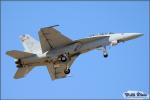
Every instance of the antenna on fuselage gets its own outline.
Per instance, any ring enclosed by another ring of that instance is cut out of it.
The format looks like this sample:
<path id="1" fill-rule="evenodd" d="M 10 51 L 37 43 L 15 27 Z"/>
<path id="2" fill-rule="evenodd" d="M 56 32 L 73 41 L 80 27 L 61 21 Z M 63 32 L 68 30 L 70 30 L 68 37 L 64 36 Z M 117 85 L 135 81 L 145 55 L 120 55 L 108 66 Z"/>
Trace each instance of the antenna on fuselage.
<path id="1" fill-rule="evenodd" d="M 56 27 L 61 25 L 52 25 L 54 26 L 45 27 L 47 28 L 51 28 Z"/>

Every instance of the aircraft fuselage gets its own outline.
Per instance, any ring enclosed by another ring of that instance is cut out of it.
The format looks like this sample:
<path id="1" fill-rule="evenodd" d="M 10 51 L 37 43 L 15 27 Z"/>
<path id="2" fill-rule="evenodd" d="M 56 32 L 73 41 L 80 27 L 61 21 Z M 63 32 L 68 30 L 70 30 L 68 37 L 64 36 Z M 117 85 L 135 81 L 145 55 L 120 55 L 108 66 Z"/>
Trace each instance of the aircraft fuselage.
<path id="1" fill-rule="evenodd" d="M 64 54 L 66 55 L 67 59 L 69 59 L 73 56 L 81 54 L 97 48 L 109 46 L 107 45 L 115 45 L 119 43 L 118 41 L 127 41 L 127 40 L 135 38 L 141 35 L 142 34 L 132 34 L 128 35 L 120 34 L 108 34 L 105 38 L 101 39 L 101 37 L 97 36 L 89 37 L 88 39 L 90 40 L 84 42 L 80 42 L 80 39 L 78 42 L 78 40 L 73 43 L 69 44 L 65 46 L 53 49 L 50 51 L 45 52 L 47 53 L 37 55 L 33 55 L 29 57 L 21 59 L 21 63 L 25 66 L 27 65 L 28 66 L 41 66 L 45 65 L 50 62 L 56 63 L 54 62 L 59 61 L 59 57 Z M 96 37 L 96 39 L 93 40 L 93 38 L 94 38 Z M 64 63 L 66 62 L 61 62 Z M 114 43 L 116 44 L 113 44 Z"/>

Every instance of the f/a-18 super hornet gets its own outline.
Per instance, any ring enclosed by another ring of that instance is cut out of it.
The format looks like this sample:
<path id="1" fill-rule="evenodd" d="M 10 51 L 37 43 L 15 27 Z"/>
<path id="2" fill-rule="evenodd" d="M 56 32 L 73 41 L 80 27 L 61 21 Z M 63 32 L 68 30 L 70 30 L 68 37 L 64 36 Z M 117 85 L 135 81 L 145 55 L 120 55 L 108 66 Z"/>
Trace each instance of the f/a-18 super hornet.
<path id="1" fill-rule="evenodd" d="M 70 72 L 70 67 L 74 61 L 80 54 L 85 53 L 91 50 L 96 49 L 100 49 L 102 52 L 104 57 L 108 57 L 108 53 L 106 47 L 107 46 L 111 45 L 112 46 L 116 45 L 121 42 L 127 41 L 133 39 L 143 35 L 144 34 L 138 33 L 111 33 L 94 35 L 92 36 L 76 40 L 72 40 L 62 34 L 57 30 L 53 27 L 58 26 L 56 25 L 54 26 L 41 28 L 39 32 L 39 36 L 40 42 L 39 42 L 27 34 L 19 36 L 21 40 L 25 49 L 25 51 L 12 50 L 7 52 L 6 54 L 14 58 L 15 58 L 15 63 L 18 69 L 14 77 L 16 79 L 22 78 L 23 77 L 28 73 L 36 66 L 47 66 L 48 71 L 52 79 L 53 80 L 66 77 Z"/>

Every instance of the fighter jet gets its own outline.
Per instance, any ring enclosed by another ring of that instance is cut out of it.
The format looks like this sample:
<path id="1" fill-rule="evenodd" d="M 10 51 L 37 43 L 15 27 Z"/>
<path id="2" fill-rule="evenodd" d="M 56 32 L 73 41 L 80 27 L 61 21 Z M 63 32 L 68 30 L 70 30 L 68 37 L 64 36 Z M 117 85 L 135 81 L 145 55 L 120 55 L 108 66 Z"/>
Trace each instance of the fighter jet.
<path id="1" fill-rule="evenodd" d="M 80 39 L 74 41 L 60 33 L 55 27 L 59 25 L 54 25 L 56 26 L 45 27 L 40 29 L 39 32 L 39 36 L 40 42 L 39 42 L 27 34 L 20 36 L 20 38 L 22 42 L 25 49 L 25 51 L 21 51 L 15 50 L 7 51 L 6 54 L 14 58 L 15 58 L 15 63 L 18 69 L 14 77 L 16 79 L 22 78 L 30 72 L 34 67 L 39 66 L 47 66 L 47 68 L 52 80 L 63 78 L 67 77 L 67 76 L 70 72 L 71 65 L 80 54 L 85 53 L 89 51 L 94 49 L 98 49 L 102 51 L 104 58 L 108 57 L 107 46 L 113 46 L 118 44 L 129 40 L 134 39 L 143 35 L 142 33 L 112 33 L 112 32 L 104 34 L 99 34 L 84 38 Z"/>

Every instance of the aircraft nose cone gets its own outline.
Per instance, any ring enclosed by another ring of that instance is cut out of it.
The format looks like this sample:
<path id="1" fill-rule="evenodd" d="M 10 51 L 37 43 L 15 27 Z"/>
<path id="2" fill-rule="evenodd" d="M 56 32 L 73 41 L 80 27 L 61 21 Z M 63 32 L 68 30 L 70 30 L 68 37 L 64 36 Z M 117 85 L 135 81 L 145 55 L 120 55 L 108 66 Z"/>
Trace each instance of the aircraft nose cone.
<path id="1" fill-rule="evenodd" d="M 131 33 L 132 37 L 136 37 L 135 38 L 139 37 L 143 35 L 142 33 Z"/>
<path id="2" fill-rule="evenodd" d="M 139 37 L 143 35 L 142 33 L 125 33 L 124 39 L 127 40 L 134 39 Z"/>

